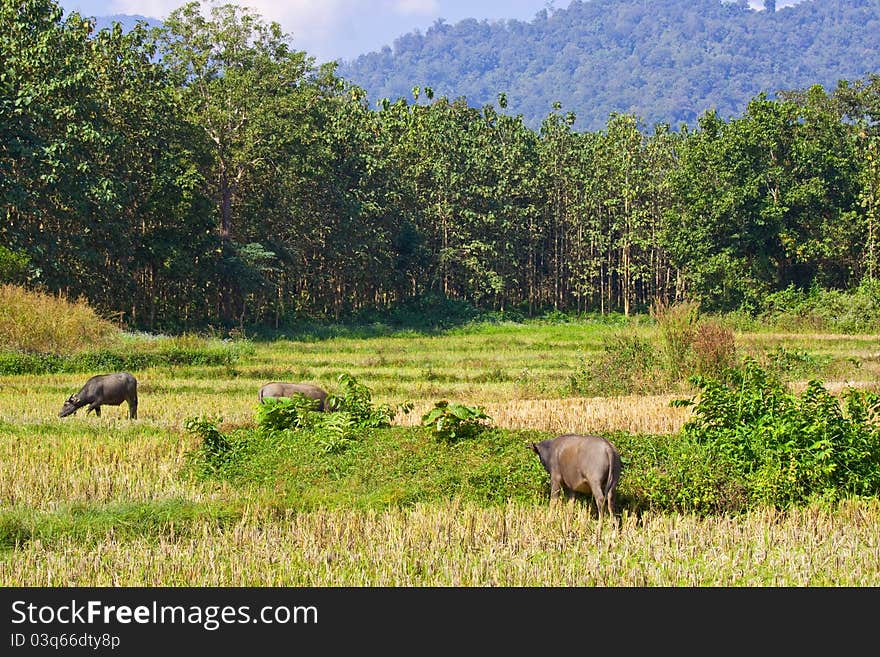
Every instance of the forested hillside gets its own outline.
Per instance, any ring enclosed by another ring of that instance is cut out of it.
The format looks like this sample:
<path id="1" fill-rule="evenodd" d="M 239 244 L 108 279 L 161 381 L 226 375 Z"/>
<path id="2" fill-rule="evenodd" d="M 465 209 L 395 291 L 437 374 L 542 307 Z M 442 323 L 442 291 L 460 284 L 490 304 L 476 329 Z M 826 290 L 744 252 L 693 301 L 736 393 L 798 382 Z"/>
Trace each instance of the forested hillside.
<path id="1" fill-rule="evenodd" d="M 421 87 L 418 103 L 401 99 L 373 107 L 362 90 L 294 48 L 279 27 L 236 5 L 214 6 L 206 17 L 195 2 L 173 11 L 155 34 L 141 27 L 96 31 L 90 21 L 64 12 L 54 0 L 17 0 L 0 6 L 0 280 L 84 300 L 129 326 L 168 330 L 208 326 L 282 325 L 301 318 L 341 318 L 435 298 L 464 301 L 478 308 L 532 313 L 546 310 L 632 313 L 647 308 L 654 299 L 693 299 L 708 309 L 760 309 L 774 293 L 796 290 L 847 290 L 867 283 L 880 306 L 877 241 L 880 204 L 880 76 L 875 72 L 826 89 L 818 85 L 773 99 L 757 94 L 737 118 L 707 111 L 692 130 L 644 129 L 635 114 L 614 114 L 596 131 L 580 131 L 565 107 L 549 111 L 537 131 L 509 113 L 505 98 L 479 109 Z"/>
<path id="2" fill-rule="evenodd" d="M 432 87 L 437 95 L 464 96 L 474 106 L 496 102 L 498 92 L 507 94 L 509 111 L 523 114 L 527 126 L 536 130 L 556 100 L 577 116 L 576 129 L 600 130 L 612 112 L 636 114 L 650 126 L 662 121 L 676 128 L 684 121 L 694 126 L 697 116 L 713 107 L 723 119 L 742 114 L 748 101 L 758 93 L 805 87 L 815 84 L 833 88 L 838 79 L 855 79 L 880 68 L 880 4 L 875 0 L 806 0 L 793 7 L 763 11 L 750 10 L 747 3 L 716 0 L 579 0 L 556 3 L 566 8 L 540 12 L 532 22 L 466 20 L 452 25 L 439 21 L 424 33 L 414 32 L 395 39 L 393 46 L 343 63 L 338 74 L 365 89 L 370 99 L 409 97 L 413 85 Z"/>

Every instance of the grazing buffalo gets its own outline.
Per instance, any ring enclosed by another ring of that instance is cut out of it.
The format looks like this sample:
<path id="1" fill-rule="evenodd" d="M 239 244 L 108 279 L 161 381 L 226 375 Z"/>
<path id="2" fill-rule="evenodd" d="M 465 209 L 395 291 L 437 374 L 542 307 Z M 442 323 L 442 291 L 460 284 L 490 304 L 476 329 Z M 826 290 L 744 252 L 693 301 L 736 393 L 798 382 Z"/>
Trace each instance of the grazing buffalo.
<path id="1" fill-rule="evenodd" d="M 567 434 L 529 445 L 550 475 L 551 500 L 558 498 L 560 491 L 565 487 L 567 496 L 571 501 L 577 492 L 593 495 L 601 520 L 606 504 L 611 515 L 615 514 L 614 501 L 614 492 L 620 476 L 621 468 L 621 460 L 617 449 L 605 438 L 593 435 Z"/>
<path id="2" fill-rule="evenodd" d="M 295 383 L 273 382 L 261 387 L 258 394 L 260 403 L 264 403 L 264 399 L 269 398 L 292 398 L 297 395 L 312 399 L 316 401 L 316 410 L 321 411 L 325 411 L 325 403 L 328 393 L 323 389 L 316 385 L 305 383 Z"/>
<path id="3" fill-rule="evenodd" d="M 86 413 L 94 410 L 96 416 L 101 417 L 101 405 L 119 406 L 125 400 L 128 404 L 130 419 L 136 419 L 138 403 L 137 390 L 137 380 L 129 373 L 121 372 L 92 376 L 83 386 L 78 393 L 70 396 L 65 402 L 58 417 L 65 417 L 75 413 L 79 408 L 88 405 Z"/>

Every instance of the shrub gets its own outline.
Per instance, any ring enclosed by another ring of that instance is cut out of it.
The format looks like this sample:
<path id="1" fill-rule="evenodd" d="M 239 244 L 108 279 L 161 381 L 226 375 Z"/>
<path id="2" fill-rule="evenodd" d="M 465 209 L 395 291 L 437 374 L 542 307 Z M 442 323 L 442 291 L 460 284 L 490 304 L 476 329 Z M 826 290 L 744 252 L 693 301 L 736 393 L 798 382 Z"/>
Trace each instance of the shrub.
<path id="1" fill-rule="evenodd" d="M 443 400 L 435 403 L 434 408 L 429 411 L 422 416 L 422 425 L 430 428 L 435 438 L 445 442 L 454 442 L 464 439 L 473 437 L 488 428 L 492 418 L 486 414 L 482 408 L 467 406 L 463 404 Z"/>
<path id="2" fill-rule="evenodd" d="M 256 421 L 258 429 L 265 432 L 271 432 L 314 427 L 317 422 L 316 415 L 318 401 L 298 395 L 292 398 L 266 398 L 257 406 Z"/>
<path id="3" fill-rule="evenodd" d="M 698 323 L 692 337 L 692 347 L 693 369 L 696 374 L 719 376 L 725 370 L 735 366 L 736 362 L 736 346 L 733 331 L 729 328 L 715 321 L 709 320 Z"/>
<path id="4" fill-rule="evenodd" d="M 652 304 L 650 308 L 650 314 L 657 324 L 663 337 L 667 368 L 675 377 L 686 371 L 692 360 L 693 343 L 698 319 L 699 303 L 695 302 L 685 302 L 670 304 L 658 298 Z"/>
<path id="5" fill-rule="evenodd" d="M 864 278 L 858 287 L 848 291 L 825 290 L 815 286 L 805 291 L 792 286 L 766 296 L 755 318 L 763 325 L 788 330 L 824 330 L 848 333 L 876 333 L 880 327 L 880 280 Z"/>
<path id="6" fill-rule="evenodd" d="M 342 373 L 337 379 L 341 388 L 340 393 L 328 395 L 325 405 L 330 412 L 342 412 L 348 414 L 352 419 L 355 425 L 367 428 L 376 428 L 389 426 L 396 413 L 394 409 L 386 404 L 375 407 L 372 402 L 372 394 L 368 387 L 358 382 L 355 377 L 347 373 Z"/>
<path id="7" fill-rule="evenodd" d="M 609 437 L 621 453 L 623 468 L 618 491 L 617 506 L 635 512 L 651 509 L 705 515 L 717 513 L 737 513 L 746 509 L 749 502 L 743 475 L 727 464 L 727 459 L 686 435 L 677 434 L 645 436 L 619 433 Z"/>
<path id="8" fill-rule="evenodd" d="M 637 393 L 650 393 L 665 386 L 667 382 L 661 357 L 648 340 L 635 335 L 617 333 L 603 339 L 601 352 L 596 359 L 583 358 L 581 364 L 569 378 L 571 388 L 579 394 L 603 396 Z"/>
<path id="9" fill-rule="evenodd" d="M 877 496 L 880 491 L 880 396 L 873 392 L 849 389 L 842 402 L 825 389 L 819 380 L 811 380 L 800 397 L 789 392 L 777 376 L 763 369 L 752 359 L 746 359 L 742 368 L 728 372 L 729 378 L 726 382 L 707 377 L 695 377 L 691 380 L 699 389 L 700 402 L 695 404 L 693 417 L 683 428 L 684 434 L 720 454 L 745 477 L 753 503 L 784 507 L 807 502 L 812 498 L 839 499 L 848 496 Z"/>
<path id="10" fill-rule="evenodd" d="M 331 413 L 321 425 L 321 431 L 318 437 L 318 442 L 325 452 L 335 454 L 343 452 L 357 439 L 356 434 L 358 427 L 352 416 L 344 413 Z"/>
<path id="11" fill-rule="evenodd" d="M 210 475 L 223 468 L 233 457 L 236 451 L 234 442 L 220 431 L 217 425 L 221 422 L 221 418 L 208 418 L 200 416 L 185 419 L 184 427 L 188 432 L 201 438 L 201 445 L 191 456 L 192 460 L 198 467 L 201 475 Z"/>

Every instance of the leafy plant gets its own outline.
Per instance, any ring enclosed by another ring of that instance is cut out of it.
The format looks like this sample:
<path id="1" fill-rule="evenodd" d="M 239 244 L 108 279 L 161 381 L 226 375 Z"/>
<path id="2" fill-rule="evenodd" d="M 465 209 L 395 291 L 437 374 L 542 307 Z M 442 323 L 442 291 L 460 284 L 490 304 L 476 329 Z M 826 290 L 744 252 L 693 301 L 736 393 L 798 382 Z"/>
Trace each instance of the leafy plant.
<path id="1" fill-rule="evenodd" d="M 343 412 L 349 415 L 356 426 L 367 428 L 377 428 L 389 426 L 396 413 L 390 405 L 384 404 L 375 407 L 372 402 L 372 393 L 366 385 L 359 383 L 355 377 L 347 373 L 339 374 L 337 379 L 341 389 L 340 393 L 328 395 L 325 401 L 325 406 L 329 412 Z"/>
<path id="2" fill-rule="evenodd" d="M 422 426 L 430 427 L 435 438 L 447 442 L 455 442 L 462 439 L 473 437 L 489 427 L 492 418 L 486 414 L 482 408 L 467 406 L 463 404 L 442 400 L 435 403 L 434 408 L 429 411 L 422 416 Z"/>
<path id="3" fill-rule="evenodd" d="M 257 407 L 256 422 L 259 429 L 263 431 L 270 432 L 313 427 L 317 422 L 316 416 L 317 400 L 312 399 L 301 396 L 296 396 L 292 398 L 267 398 Z"/>
<path id="4" fill-rule="evenodd" d="M 700 389 L 699 402 L 694 405 L 694 416 L 683 428 L 684 433 L 727 459 L 746 479 L 754 503 L 784 506 L 806 502 L 812 498 L 839 499 L 848 496 L 877 496 L 880 492 L 880 398 L 875 392 L 849 389 L 839 401 L 817 380 L 811 380 L 800 397 L 791 393 L 775 375 L 763 369 L 752 359 L 746 359 L 742 368 L 729 372 L 730 379 L 724 382 L 708 377 L 693 377 L 692 382 Z M 693 398 L 679 403 L 693 403 Z"/>
<path id="5" fill-rule="evenodd" d="M 201 438 L 202 442 L 194 454 L 202 465 L 203 474 L 209 474 L 218 470 L 233 456 L 233 443 L 219 429 L 217 425 L 221 422 L 221 418 L 211 418 L 199 416 L 186 419 L 184 425 L 188 432 Z"/>
<path id="6" fill-rule="evenodd" d="M 355 433 L 358 428 L 353 418 L 349 413 L 339 412 L 330 415 L 323 423 L 318 441 L 326 453 L 340 453 L 349 447 L 356 439 Z"/>

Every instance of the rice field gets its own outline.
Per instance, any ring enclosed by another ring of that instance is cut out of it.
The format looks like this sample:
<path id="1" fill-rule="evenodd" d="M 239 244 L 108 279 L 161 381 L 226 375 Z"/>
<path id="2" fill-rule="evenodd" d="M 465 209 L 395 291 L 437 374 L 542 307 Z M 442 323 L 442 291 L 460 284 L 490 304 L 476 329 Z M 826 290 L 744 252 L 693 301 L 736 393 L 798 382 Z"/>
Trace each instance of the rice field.
<path id="1" fill-rule="evenodd" d="M 0 376 L 0 524 L 6 535 L 24 538 L 0 543 L 0 586 L 847 586 L 880 585 L 880 506 L 875 502 L 852 502 L 835 509 L 816 508 L 709 518 L 674 514 L 631 514 L 624 509 L 618 525 L 599 526 L 586 505 L 507 504 L 485 507 L 456 500 L 371 510 L 328 508 L 293 512 L 270 500 L 240 495 L 229 482 L 193 480 L 182 475 L 187 455 L 199 441 L 183 429 L 186 417 L 216 417 L 227 427 L 253 425 L 259 385 L 272 380 L 310 380 L 334 392 L 338 375 L 347 371 L 371 389 L 375 403 L 413 402 L 413 412 L 398 414 L 393 423 L 414 426 L 437 399 L 449 399 L 483 407 L 498 427 L 556 432 L 674 434 L 688 418 L 688 409 L 668 406 L 688 390 L 641 396 L 583 397 L 572 395 L 567 379 L 580 360 L 595 354 L 608 327 L 574 323 L 490 326 L 441 334 L 255 343 L 252 355 L 230 366 L 152 368 L 134 373 L 139 379 L 139 419 L 128 421 L 126 406 L 103 408 L 103 416 L 56 417 L 61 405 L 90 375 Z M 750 334 L 736 336 L 743 350 L 782 345 L 825 357 L 837 379 L 828 385 L 879 387 L 880 357 L 876 336 Z M 86 529 L 56 531 L 47 538 L 28 534 L 29 521 L 39 517 Z M 652 327 L 638 327 L 650 338 Z"/>
<path id="2" fill-rule="evenodd" d="M 758 513 L 738 518 L 708 518 L 662 515 L 624 516 L 618 529 L 609 524 L 596 540 L 594 520 L 583 508 L 560 505 L 552 508 L 509 506 L 487 510 L 451 503 L 442 505 L 380 512 L 320 511 L 286 517 L 268 516 L 256 510 L 223 530 L 206 524 L 180 537 L 171 529 L 158 536 L 124 540 L 109 536 L 100 541 L 64 540 L 53 546 L 34 544 L 5 559 L 0 584 L 7 586 L 24 581 L 34 586 L 654 586 L 875 586 L 879 583 L 880 541 L 877 531 L 880 509 L 877 504 L 858 504 L 832 512 L 810 509 L 786 514 Z"/>

